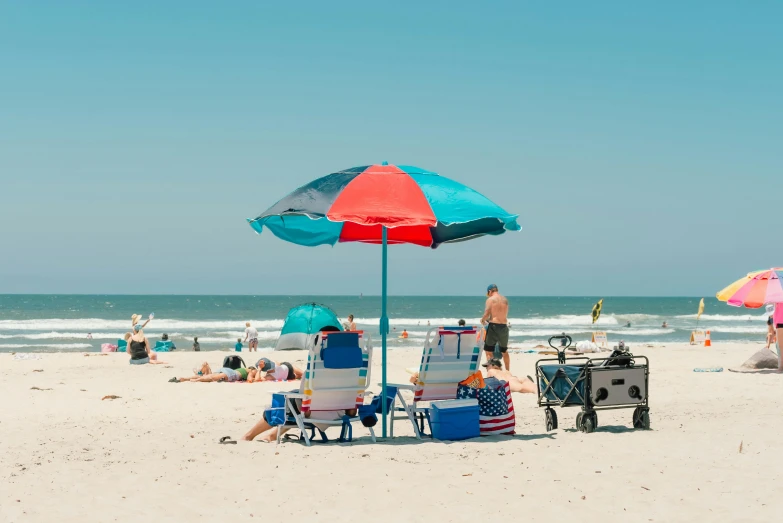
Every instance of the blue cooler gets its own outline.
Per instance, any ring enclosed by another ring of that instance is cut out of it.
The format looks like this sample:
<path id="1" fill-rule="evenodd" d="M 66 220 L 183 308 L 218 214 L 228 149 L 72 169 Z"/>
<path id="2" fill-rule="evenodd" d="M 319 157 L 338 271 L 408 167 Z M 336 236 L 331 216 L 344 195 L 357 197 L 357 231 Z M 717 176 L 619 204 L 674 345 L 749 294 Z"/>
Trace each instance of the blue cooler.
<path id="1" fill-rule="evenodd" d="M 430 421 L 433 438 L 440 440 L 463 440 L 480 436 L 479 409 L 478 401 L 474 399 L 439 401 L 430 405 Z"/>

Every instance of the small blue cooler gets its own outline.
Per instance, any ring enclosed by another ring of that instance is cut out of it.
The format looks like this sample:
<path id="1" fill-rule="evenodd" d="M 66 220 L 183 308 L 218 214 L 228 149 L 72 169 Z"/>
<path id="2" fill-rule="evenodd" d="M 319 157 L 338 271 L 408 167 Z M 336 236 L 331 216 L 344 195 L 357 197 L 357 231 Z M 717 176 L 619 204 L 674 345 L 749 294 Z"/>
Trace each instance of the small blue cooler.
<path id="1" fill-rule="evenodd" d="M 463 440 L 480 436 L 479 409 L 478 401 L 474 399 L 439 401 L 430 405 L 430 420 L 433 438 L 440 440 Z"/>

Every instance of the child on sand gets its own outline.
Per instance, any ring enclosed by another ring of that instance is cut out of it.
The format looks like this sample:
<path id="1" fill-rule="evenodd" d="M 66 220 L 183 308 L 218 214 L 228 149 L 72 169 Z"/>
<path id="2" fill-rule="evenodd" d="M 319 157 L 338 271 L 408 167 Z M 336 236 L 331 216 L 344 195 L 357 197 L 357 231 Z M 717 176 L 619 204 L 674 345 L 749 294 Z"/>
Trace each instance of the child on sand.
<path id="1" fill-rule="evenodd" d="M 243 347 L 242 340 L 241 338 L 238 338 L 234 348 L 236 352 L 241 352 Z"/>
<path id="2" fill-rule="evenodd" d="M 192 345 L 192 347 L 194 351 L 200 351 L 200 345 L 198 341 L 198 337 L 194 337 L 193 347 Z"/>

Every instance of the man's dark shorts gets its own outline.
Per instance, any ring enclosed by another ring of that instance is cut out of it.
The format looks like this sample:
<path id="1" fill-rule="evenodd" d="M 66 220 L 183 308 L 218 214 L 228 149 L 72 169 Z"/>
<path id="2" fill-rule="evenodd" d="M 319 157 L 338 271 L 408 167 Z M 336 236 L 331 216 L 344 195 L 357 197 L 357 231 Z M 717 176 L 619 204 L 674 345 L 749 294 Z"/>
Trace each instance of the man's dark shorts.
<path id="1" fill-rule="evenodd" d="M 509 335 L 509 329 L 507 324 L 489 323 L 486 330 L 486 337 L 484 350 L 487 352 L 494 352 L 496 343 L 499 347 L 501 353 L 507 352 Z"/>

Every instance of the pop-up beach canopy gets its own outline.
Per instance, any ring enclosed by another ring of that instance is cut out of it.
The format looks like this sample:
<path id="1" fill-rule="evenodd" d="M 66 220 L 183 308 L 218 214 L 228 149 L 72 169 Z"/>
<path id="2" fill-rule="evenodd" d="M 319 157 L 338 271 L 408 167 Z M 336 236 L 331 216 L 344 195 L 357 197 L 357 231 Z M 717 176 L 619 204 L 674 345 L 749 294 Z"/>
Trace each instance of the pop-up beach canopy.
<path id="1" fill-rule="evenodd" d="M 303 349 L 308 350 L 307 343 L 311 335 L 324 331 L 343 331 L 341 324 L 335 313 L 328 307 L 314 303 L 307 303 L 292 308 L 288 313 L 282 329 L 281 334 L 276 343 L 275 350 Z"/>
<path id="2" fill-rule="evenodd" d="M 299 188 L 253 219 L 247 220 L 258 234 L 265 228 L 283 240 L 305 246 L 333 245 L 339 242 L 359 242 L 381 245 L 382 276 L 381 281 L 381 310 L 380 329 L 382 345 L 382 417 L 383 437 L 386 437 L 386 366 L 387 337 L 389 330 L 387 311 L 387 244 L 411 244 L 434 248 L 444 243 L 459 242 L 487 235 L 497 235 L 521 229 L 516 220 L 518 216 L 507 212 L 478 192 L 457 182 L 417 167 L 384 164 L 354 167 L 319 178 Z"/>

